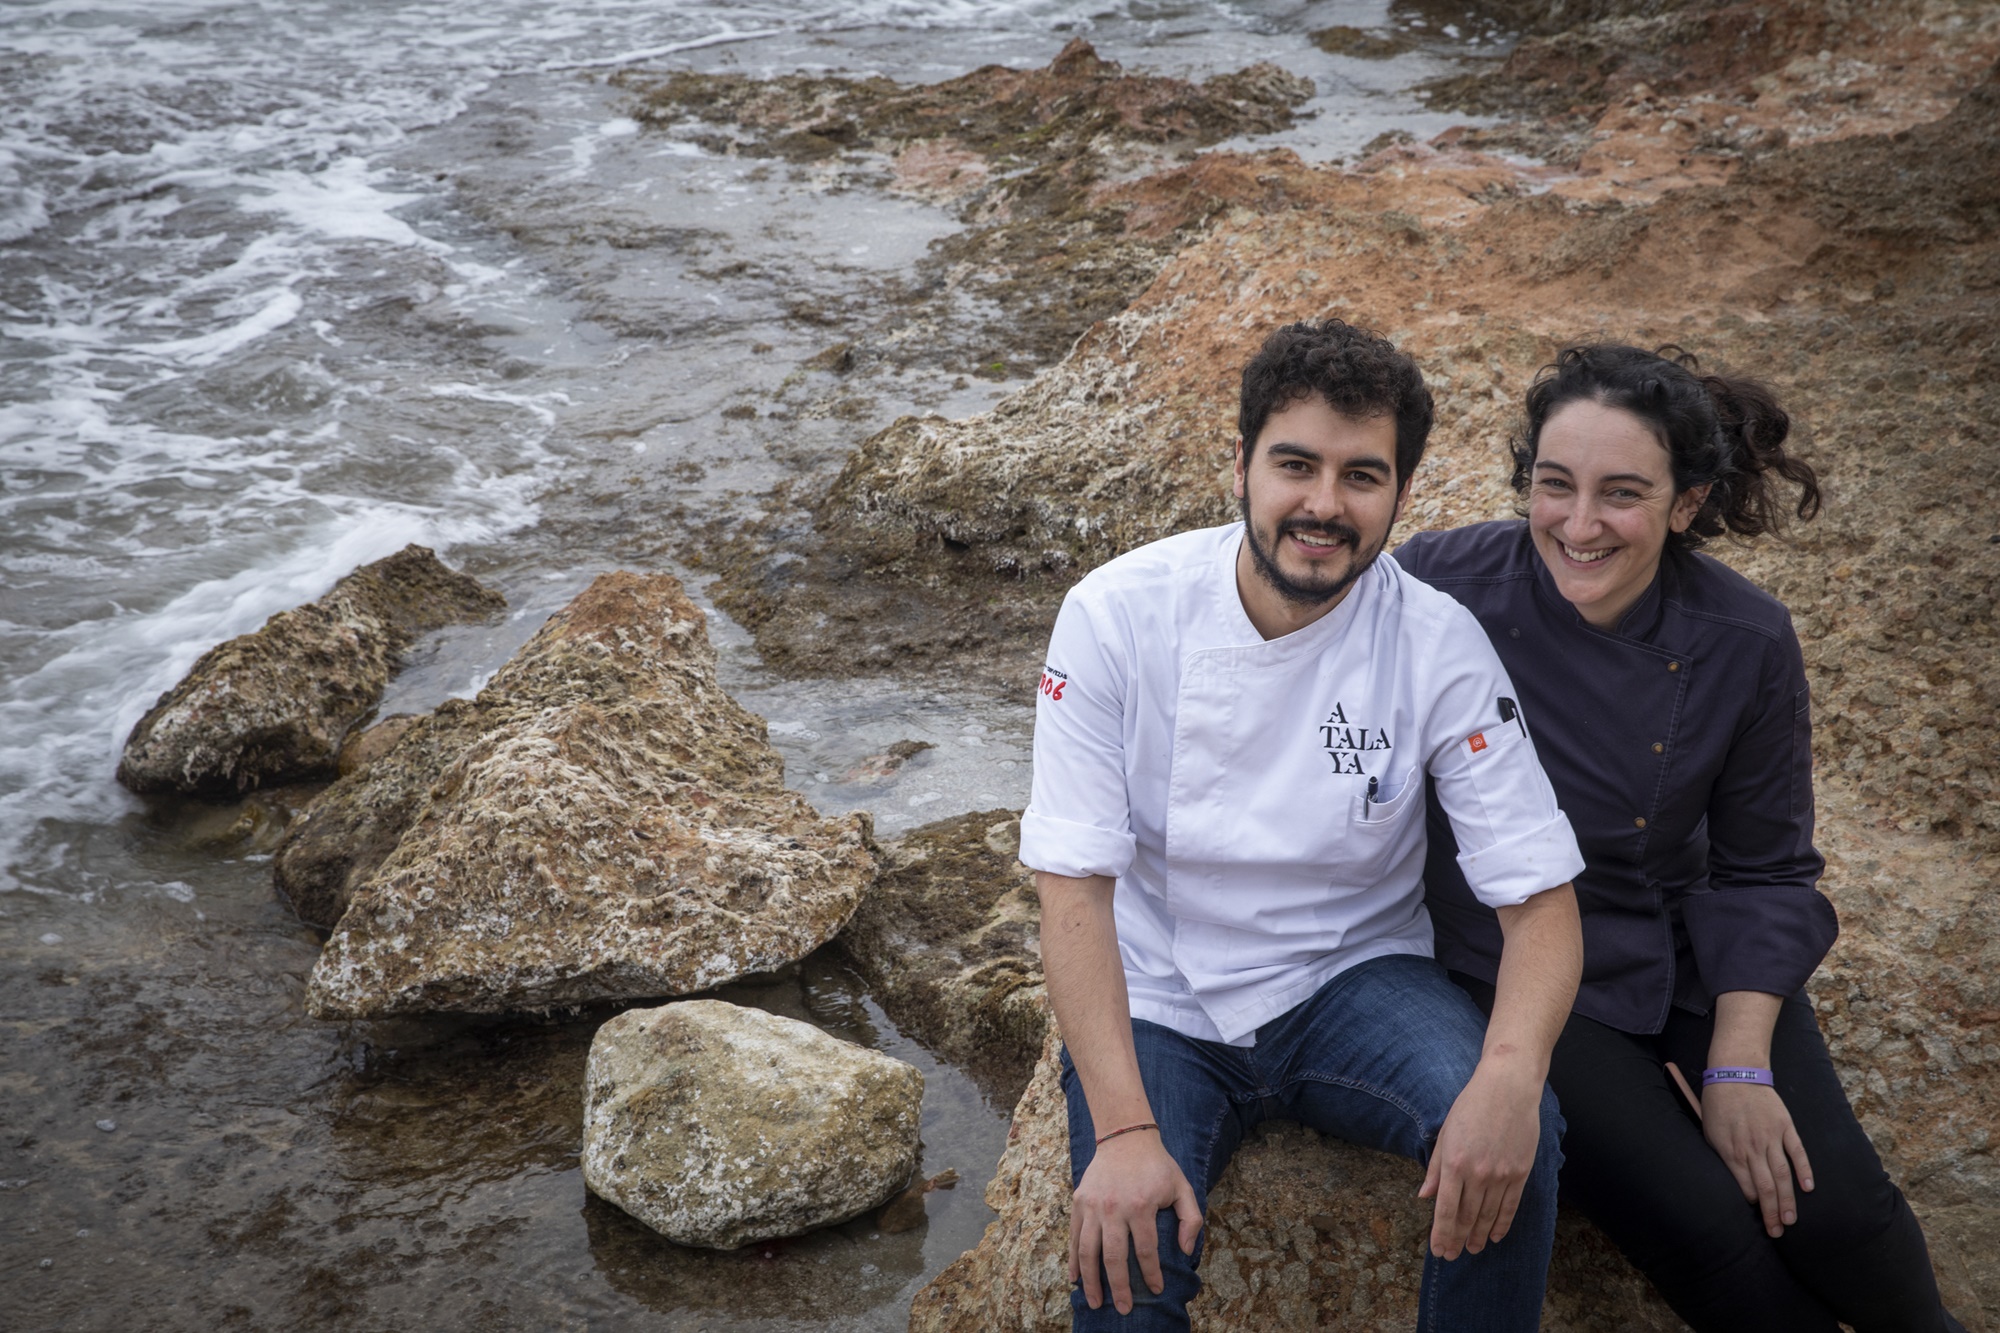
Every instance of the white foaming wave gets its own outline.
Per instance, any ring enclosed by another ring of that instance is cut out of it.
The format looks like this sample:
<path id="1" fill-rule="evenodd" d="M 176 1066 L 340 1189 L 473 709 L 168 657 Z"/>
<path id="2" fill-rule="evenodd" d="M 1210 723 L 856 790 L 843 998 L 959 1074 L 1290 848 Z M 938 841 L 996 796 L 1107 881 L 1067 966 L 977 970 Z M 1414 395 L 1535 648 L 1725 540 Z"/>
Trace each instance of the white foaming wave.
<path id="1" fill-rule="evenodd" d="M 126 350 L 171 358 L 189 366 L 206 366 L 290 323 L 303 309 L 303 298 L 288 286 L 270 291 L 262 297 L 257 309 L 238 323 L 195 337 L 158 343 L 134 345 Z"/>
<path id="2" fill-rule="evenodd" d="M 53 632 L 60 653 L 0 691 L 0 891 L 57 892 L 56 883 L 74 884 L 62 863 L 71 851 L 56 833 L 44 834 L 44 821 L 105 823 L 139 807 L 110 777 L 124 741 L 137 721 L 211 646 L 257 628 L 275 613 L 318 598 L 340 575 L 415 542 L 445 552 L 460 544 L 492 542 L 531 523 L 537 515 L 525 485 L 512 479 L 490 480 L 479 490 L 493 502 L 483 512 L 442 513 L 430 507 L 367 502 L 332 506 L 337 513 L 286 548 L 255 556 L 237 572 L 201 581 L 155 611 L 115 613 Z"/>
<path id="3" fill-rule="evenodd" d="M 421 249 L 443 256 L 453 251 L 449 244 L 423 236 L 392 211 L 427 197 L 421 194 L 389 192 L 379 185 L 390 173 L 372 169 L 358 156 L 336 160 L 310 175 L 294 171 L 267 175 L 254 184 L 264 194 L 241 205 L 250 211 L 281 214 L 306 230 L 336 240 L 366 240 Z"/>
<path id="4" fill-rule="evenodd" d="M 4 145 L 0 145 L 0 243 L 15 241 L 34 233 L 47 225 L 49 219 L 46 196 L 43 191 L 24 183 L 20 174 L 18 156 Z"/>

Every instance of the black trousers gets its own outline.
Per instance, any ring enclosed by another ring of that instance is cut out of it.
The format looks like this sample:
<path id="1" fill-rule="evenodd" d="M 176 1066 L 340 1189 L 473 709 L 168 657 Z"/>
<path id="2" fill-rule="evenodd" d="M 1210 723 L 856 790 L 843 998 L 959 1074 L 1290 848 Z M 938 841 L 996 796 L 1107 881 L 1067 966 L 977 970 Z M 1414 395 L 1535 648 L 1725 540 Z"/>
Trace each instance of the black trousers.
<path id="1" fill-rule="evenodd" d="M 1784 1002 L 1772 1039 L 1773 1076 L 1812 1165 L 1816 1189 L 1796 1192 L 1798 1221 L 1775 1240 L 1765 1233 L 1757 1205 L 1748 1203 L 1663 1066 L 1672 1060 L 1698 1091 L 1714 1020 L 1674 1009 L 1660 1035 L 1632 1035 L 1572 1013 L 1553 1053 L 1549 1078 L 1567 1124 L 1560 1196 L 1603 1230 L 1696 1333 L 1838 1333 L 1836 1320 L 1862 1333 L 1944 1333 L 1961 1327 L 1943 1311 L 1921 1227 L 1899 1189 L 1889 1179 L 1844 1095 L 1809 1003 L 1797 995 Z M 1455 972 L 1452 977 L 1490 1014 L 1494 989 Z"/>

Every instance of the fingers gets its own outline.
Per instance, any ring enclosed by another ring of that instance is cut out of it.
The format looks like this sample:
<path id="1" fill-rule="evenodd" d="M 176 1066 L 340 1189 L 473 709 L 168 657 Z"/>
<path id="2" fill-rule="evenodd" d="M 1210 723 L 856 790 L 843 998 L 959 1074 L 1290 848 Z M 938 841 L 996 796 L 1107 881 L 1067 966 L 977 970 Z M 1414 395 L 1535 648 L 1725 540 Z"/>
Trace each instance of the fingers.
<path id="1" fill-rule="evenodd" d="M 1188 1256 L 1193 1254 L 1203 1221 L 1200 1206 L 1190 1185 L 1183 1176 L 1174 1199 L 1173 1209 L 1179 1221 L 1179 1243 L 1181 1251 Z"/>
<path id="2" fill-rule="evenodd" d="M 1142 1279 L 1151 1292 L 1158 1294 L 1163 1290 L 1164 1284 L 1159 1257 L 1158 1230 L 1157 1225 L 1151 1228 L 1134 1227 L 1130 1234 L 1133 1253 L 1137 1261 Z M 1119 1305 L 1122 1314 L 1128 1310 L 1128 1305 Z"/>
<path id="3" fill-rule="evenodd" d="M 1476 1254 L 1483 1250 L 1497 1222 L 1505 1196 L 1503 1181 L 1487 1181 L 1484 1187 L 1466 1191 L 1466 1205 L 1463 1210 L 1468 1222 L 1466 1250 Z"/>
<path id="4" fill-rule="evenodd" d="M 1427 1166 L 1425 1178 L 1418 1192 L 1418 1198 L 1432 1198 L 1436 1195 L 1441 1179 L 1441 1160 L 1434 1152 Z"/>
<path id="5" fill-rule="evenodd" d="M 1814 1189 L 1813 1173 L 1805 1149 L 1794 1127 L 1788 1125 L 1784 1135 L 1784 1148 L 1789 1157 L 1800 1188 L 1808 1193 Z"/>
<path id="6" fill-rule="evenodd" d="M 1746 1164 L 1756 1190 L 1756 1198 L 1767 1233 L 1774 1237 L 1783 1235 L 1778 1204 L 1778 1186 L 1772 1174 L 1769 1156 L 1753 1152 L 1748 1155 Z"/>
<path id="7" fill-rule="evenodd" d="M 1797 1221 L 1797 1209 L 1790 1169 L 1783 1145 L 1779 1143 L 1770 1145 L 1767 1158 L 1769 1170 L 1776 1184 L 1778 1219 L 1782 1226 L 1794 1225 Z"/>
<path id="8" fill-rule="evenodd" d="M 1466 1203 L 1461 1180 L 1456 1172 L 1440 1171 L 1436 1191 L 1436 1202 L 1431 1238 L 1432 1254 L 1446 1260 L 1456 1259 L 1462 1250 L 1470 1219 L 1460 1215 Z"/>
<path id="9" fill-rule="evenodd" d="M 1513 1183 L 1504 1191 L 1498 1214 L 1491 1231 L 1490 1239 L 1494 1242 L 1501 1241 L 1510 1230 L 1524 1192 L 1526 1182 L 1525 1177 Z"/>
<path id="10" fill-rule="evenodd" d="M 1121 1314 L 1128 1314 L 1132 1308 L 1132 1299 L 1128 1259 L 1128 1234 L 1123 1224 L 1115 1220 L 1104 1227 L 1102 1254 L 1102 1267 L 1113 1306 Z M 1154 1266 L 1157 1272 L 1157 1255 Z"/>
<path id="11" fill-rule="evenodd" d="M 1103 1300 L 1101 1255 L 1102 1251 L 1101 1227 L 1096 1219 L 1078 1217 L 1073 1220 L 1073 1231 L 1077 1254 L 1075 1262 L 1077 1272 L 1072 1276 L 1081 1281 L 1087 1305 L 1092 1309 L 1100 1308 Z"/>

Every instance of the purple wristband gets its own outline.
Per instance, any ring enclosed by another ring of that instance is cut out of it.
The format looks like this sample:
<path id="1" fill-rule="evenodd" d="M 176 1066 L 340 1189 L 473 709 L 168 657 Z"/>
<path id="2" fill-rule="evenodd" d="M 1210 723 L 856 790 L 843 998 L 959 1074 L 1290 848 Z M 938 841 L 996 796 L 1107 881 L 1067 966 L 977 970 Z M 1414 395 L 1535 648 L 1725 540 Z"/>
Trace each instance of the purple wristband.
<path id="1" fill-rule="evenodd" d="M 1704 1088 L 1719 1084 L 1747 1084 L 1775 1088 L 1774 1078 L 1770 1070 L 1756 1067 L 1721 1067 L 1705 1069 L 1701 1082 Z"/>

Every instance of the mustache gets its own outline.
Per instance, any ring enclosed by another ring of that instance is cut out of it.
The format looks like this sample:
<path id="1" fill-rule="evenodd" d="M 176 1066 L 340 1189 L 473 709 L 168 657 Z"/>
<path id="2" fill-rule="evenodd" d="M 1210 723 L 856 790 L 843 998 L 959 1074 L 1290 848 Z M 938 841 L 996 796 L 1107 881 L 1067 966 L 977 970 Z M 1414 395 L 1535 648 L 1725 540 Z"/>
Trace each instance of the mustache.
<path id="1" fill-rule="evenodd" d="M 1311 536 L 1343 541 L 1358 549 L 1360 542 L 1359 531 L 1337 519 L 1320 522 L 1291 518 L 1280 523 L 1276 535 L 1281 537 L 1289 533 L 1301 533 Z"/>

